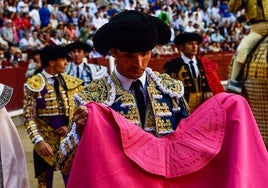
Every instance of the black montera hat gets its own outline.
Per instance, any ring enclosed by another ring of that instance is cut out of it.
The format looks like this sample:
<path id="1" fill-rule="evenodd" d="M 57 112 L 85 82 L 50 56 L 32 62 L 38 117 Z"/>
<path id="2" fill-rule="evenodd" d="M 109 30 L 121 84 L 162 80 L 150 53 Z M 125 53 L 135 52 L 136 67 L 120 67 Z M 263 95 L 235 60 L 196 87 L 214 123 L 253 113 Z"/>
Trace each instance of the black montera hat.
<path id="1" fill-rule="evenodd" d="M 68 44 L 66 47 L 69 52 L 76 49 L 81 49 L 85 51 L 86 52 L 90 52 L 92 51 L 92 47 L 88 44 L 80 41 L 75 41 L 75 42 Z"/>
<path id="2" fill-rule="evenodd" d="M 99 53 L 103 54 L 107 54 L 110 49 L 115 48 L 127 52 L 138 52 L 147 51 L 152 49 L 158 44 L 162 45 L 170 41 L 171 31 L 168 25 L 161 20 L 156 17 L 151 16 L 138 11 L 127 10 L 122 12 L 121 12 L 115 16 L 107 23 L 97 30 L 93 38 L 94 47 Z"/>
<path id="3" fill-rule="evenodd" d="M 176 45 L 183 44 L 189 42 L 196 41 L 200 44 L 202 42 L 202 38 L 199 34 L 195 33 L 185 32 L 183 33 L 181 33 L 175 37 L 174 42 Z"/>
<path id="4" fill-rule="evenodd" d="M 52 60 L 56 60 L 60 58 L 67 58 L 68 56 L 68 52 L 66 48 L 66 47 L 58 45 L 47 45 L 42 49 L 40 54 L 41 62 L 41 63 L 44 68 L 48 66 L 49 63 L 48 62 Z"/>
<path id="5" fill-rule="evenodd" d="M 0 83 L 0 108 L 2 108 L 6 106 L 9 102 L 12 96 L 13 92 L 13 88 L 10 87 L 6 85 Z"/>

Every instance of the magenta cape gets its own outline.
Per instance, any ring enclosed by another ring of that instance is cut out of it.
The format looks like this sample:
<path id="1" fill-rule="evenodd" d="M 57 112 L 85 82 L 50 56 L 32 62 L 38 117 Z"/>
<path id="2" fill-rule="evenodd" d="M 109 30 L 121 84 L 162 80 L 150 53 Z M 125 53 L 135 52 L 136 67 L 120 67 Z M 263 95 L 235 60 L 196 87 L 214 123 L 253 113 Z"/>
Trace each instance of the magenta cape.
<path id="1" fill-rule="evenodd" d="M 268 183 L 268 156 L 261 136 L 251 111 L 245 99 L 237 95 L 222 93 L 213 97 L 202 105 L 188 118 L 182 121 L 175 132 L 161 138 L 157 138 L 132 124 L 126 119 L 111 109 L 95 103 L 91 103 L 87 104 L 89 115 L 87 124 L 77 150 L 73 163 L 69 179 L 68 188 L 84 187 L 103 188 L 117 187 L 115 188 L 146 188 L 150 187 L 155 188 L 174 188 L 178 187 L 193 188 L 228 188 L 247 188 L 254 187 L 258 188 L 267 187 Z"/>

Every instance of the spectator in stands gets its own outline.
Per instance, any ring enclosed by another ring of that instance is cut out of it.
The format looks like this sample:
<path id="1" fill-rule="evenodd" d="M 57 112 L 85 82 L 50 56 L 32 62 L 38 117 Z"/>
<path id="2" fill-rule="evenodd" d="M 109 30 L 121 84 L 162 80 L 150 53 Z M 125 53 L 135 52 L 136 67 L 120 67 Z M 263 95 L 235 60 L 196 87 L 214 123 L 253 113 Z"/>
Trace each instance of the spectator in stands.
<path id="1" fill-rule="evenodd" d="M 74 41 L 75 40 L 78 38 L 77 33 L 77 29 L 75 24 L 71 23 L 70 22 L 67 26 L 66 31 L 65 35 L 63 35 L 63 37 L 66 36 L 67 33 L 69 38 L 69 39 Z"/>
<path id="2" fill-rule="evenodd" d="M 188 19 L 186 17 L 184 13 L 182 14 L 181 14 L 179 18 L 178 23 L 180 27 L 180 31 L 183 32 L 184 32 L 186 27 L 189 23 L 188 24 Z"/>
<path id="3" fill-rule="evenodd" d="M 227 52 L 231 51 L 230 46 L 227 41 L 224 41 L 222 44 L 221 49 L 222 47 L 222 51 Z"/>
<path id="4" fill-rule="evenodd" d="M 31 45 L 33 50 L 36 49 L 41 49 L 43 47 L 42 43 L 39 38 L 39 33 L 35 30 L 32 31 L 31 41 Z"/>
<path id="5" fill-rule="evenodd" d="M 173 14 L 170 21 L 170 27 L 174 29 L 175 31 L 179 31 L 180 30 L 179 19 L 178 14 Z"/>
<path id="6" fill-rule="evenodd" d="M 9 1 L 11 2 L 7 1 L 8 5 L 7 9 L 9 13 L 10 12 L 14 12 L 13 13 L 17 11 L 17 1 Z"/>
<path id="7" fill-rule="evenodd" d="M 171 60 L 167 62 L 164 66 L 164 72 L 168 73 L 172 77 L 175 79 L 180 80 L 184 83 L 185 91 L 184 96 L 189 105 L 190 111 L 192 112 L 201 104 L 206 100 L 218 93 L 224 91 L 223 87 L 218 76 L 216 72 L 217 64 L 205 58 L 198 56 L 199 46 L 201 43 L 202 39 L 200 35 L 195 33 L 182 33 L 177 35 L 174 41 L 175 44 L 181 52 L 181 56 L 177 58 Z"/>
<path id="8" fill-rule="evenodd" d="M 66 13 L 68 20 L 68 24 L 73 23 L 72 14 L 73 10 L 73 6 L 72 5 L 68 5 L 67 8 Z"/>
<path id="9" fill-rule="evenodd" d="M 119 12 L 115 7 L 113 3 L 109 3 L 109 8 L 107 10 L 107 14 L 109 18 L 111 18 L 116 14 Z"/>
<path id="10" fill-rule="evenodd" d="M 96 51 L 97 50 L 93 47 L 91 52 L 89 52 L 89 56 L 88 54 L 89 59 L 96 58 L 102 58 L 103 57 L 100 53 Z"/>
<path id="11" fill-rule="evenodd" d="M 52 12 L 50 18 L 50 22 L 52 26 L 53 29 L 57 29 L 59 22 L 57 19 L 56 14 L 57 13 Z"/>
<path id="12" fill-rule="evenodd" d="M 2 27 L 0 33 L 1 31 L 1 36 L 7 43 L 8 41 L 9 46 L 16 45 L 17 45 L 18 42 L 16 36 L 17 33 L 14 32 L 16 32 L 12 25 L 12 20 L 8 19 L 7 19 L 4 27 Z"/>
<path id="13" fill-rule="evenodd" d="M 94 1 L 89 3 L 90 11 L 92 14 L 93 16 L 97 11 L 98 13 L 98 9 L 100 6 L 100 1 L 98 0 L 92 0 Z"/>
<path id="14" fill-rule="evenodd" d="M 171 16 L 168 11 L 168 7 L 166 6 L 162 6 L 160 10 L 157 11 L 156 16 L 167 24 L 169 25 L 170 21 L 170 16 Z"/>
<path id="15" fill-rule="evenodd" d="M 3 49 L 8 49 L 9 47 L 9 46 L 8 42 L 3 39 L 1 35 L 0 36 L 0 47 L 5 48 Z"/>
<path id="16" fill-rule="evenodd" d="M 102 26 L 109 21 L 109 20 L 104 17 L 101 16 L 99 11 L 97 12 L 96 12 L 92 20 L 92 24 L 91 22 L 93 30 L 97 30 Z"/>
<path id="17" fill-rule="evenodd" d="M 11 46 L 10 46 L 9 50 L 6 51 L 5 56 L 6 60 L 9 62 L 13 64 L 13 66 L 17 67 L 22 60 L 22 52 L 20 48 L 19 47 Z"/>
<path id="18" fill-rule="evenodd" d="M 226 21 L 224 22 L 223 23 L 219 28 L 220 33 L 226 40 L 228 38 L 229 34 L 229 29 L 228 24 L 229 26 L 228 21 Z"/>
<path id="19" fill-rule="evenodd" d="M 80 14 L 78 18 L 78 25 L 79 29 L 86 24 L 88 24 L 87 21 L 86 16 L 84 14 Z"/>
<path id="20" fill-rule="evenodd" d="M 25 12 L 29 12 L 29 0 L 20 0 L 19 2 L 18 0 L 17 7 L 17 12 L 20 14 Z"/>
<path id="21" fill-rule="evenodd" d="M 41 61 L 40 56 L 41 50 L 37 49 L 38 50 L 34 50 L 30 53 L 29 54 L 28 63 L 29 61 L 28 67 L 25 74 L 26 78 L 29 78 L 34 75 L 40 72 L 41 72 Z"/>
<path id="22" fill-rule="evenodd" d="M 230 43 L 230 50 L 231 52 L 235 52 L 237 48 L 237 43 L 233 41 L 233 42 Z"/>
<path id="23" fill-rule="evenodd" d="M 24 12 L 24 14 L 23 12 L 21 18 L 22 26 L 24 31 L 30 31 L 31 27 L 31 18 L 29 17 L 29 13 L 28 12 Z"/>
<path id="24" fill-rule="evenodd" d="M 79 30 L 79 40 L 83 41 L 81 42 L 86 42 L 92 31 L 92 29 L 93 29 L 95 28 L 91 28 L 88 22 L 82 22 L 82 24 Z"/>
<path id="25" fill-rule="evenodd" d="M 1 69 L 11 68 L 18 67 L 18 63 L 14 62 L 14 63 L 8 59 L 8 57 L 6 49 L 5 49 L 1 47 L 0 48 L 0 65 Z"/>
<path id="26" fill-rule="evenodd" d="M 212 52 L 210 47 L 210 43 L 207 41 L 205 41 L 201 43 L 200 52 L 201 55 L 207 54 L 211 52 Z"/>
<path id="27" fill-rule="evenodd" d="M 201 14 L 195 13 L 192 22 L 193 20 L 193 24 L 197 24 L 198 25 L 200 30 L 204 30 L 204 23 L 203 25 Z"/>
<path id="28" fill-rule="evenodd" d="M 44 32 L 46 33 L 42 33 L 40 36 L 40 39 L 42 43 L 42 47 L 43 46 L 54 44 L 50 39 L 51 39 L 51 37 L 50 32 Z"/>
<path id="29" fill-rule="evenodd" d="M 129 0 L 129 3 L 126 4 L 125 9 L 128 10 L 135 10 L 135 2 L 133 0 Z"/>
<path id="30" fill-rule="evenodd" d="M 0 69 L 4 69 L 5 68 L 3 64 L 3 63 L 6 59 L 5 58 L 5 49 L 4 48 L 0 46 Z"/>
<path id="31" fill-rule="evenodd" d="M 61 38 L 59 36 L 57 31 L 55 30 L 54 30 L 50 32 L 50 38 L 51 36 L 50 40 L 52 44 L 61 45 Z"/>
<path id="32" fill-rule="evenodd" d="M 36 3 L 33 8 L 29 13 L 29 17 L 31 18 L 32 30 L 34 29 L 39 30 L 41 27 L 41 21 L 39 13 L 39 8 L 40 8 L 38 4 Z"/>
<path id="33" fill-rule="evenodd" d="M 13 89 L 10 87 L 1 83 L 0 84 L 0 120 L 1 124 L 0 129 L 0 187 L 6 188 L 11 187 L 29 188 L 28 174 L 26 159 L 21 140 L 16 128 L 5 107 L 9 102 L 13 93 Z"/>
<path id="34" fill-rule="evenodd" d="M 88 85 L 91 81 L 102 77 L 107 74 L 107 68 L 103 66 L 91 64 L 89 63 L 87 58 L 89 53 L 92 51 L 92 47 L 90 46 L 86 43 L 80 41 L 76 41 L 72 43 L 68 45 L 67 44 L 67 49 L 72 60 L 67 66 L 66 69 L 66 73 L 70 75 L 75 76 L 80 79 L 84 81 L 83 85 Z"/>
<path id="35" fill-rule="evenodd" d="M 220 13 L 222 17 L 222 20 L 221 20 L 223 24 L 226 20 L 229 24 L 231 21 L 231 12 L 229 12 L 228 7 L 228 1 L 226 0 L 222 0 L 224 1 L 221 1 L 219 9 L 220 9 Z"/>
<path id="36" fill-rule="evenodd" d="M 50 16 L 51 14 L 49 9 L 48 8 L 47 1 L 45 0 L 42 1 L 42 6 L 39 10 L 40 19 L 41 23 L 41 28 L 46 27 L 50 21 Z"/>
<path id="37" fill-rule="evenodd" d="M 211 34 L 211 41 L 214 42 L 221 42 L 225 41 L 225 39 L 220 33 L 219 29 L 216 29 L 214 33 Z"/>
<path id="38" fill-rule="evenodd" d="M 11 16 L 12 23 L 15 28 L 15 30 L 18 36 L 18 39 L 20 39 L 24 36 L 23 35 L 26 31 L 25 29 L 24 31 L 23 23 L 23 19 L 21 17 L 20 13 L 16 12 L 12 14 L 13 16 L 12 18 Z"/>
<path id="39" fill-rule="evenodd" d="M 63 4 L 64 5 L 60 5 L 59 10 L 57 12 L 57 19 L 58 21 L 63 23 L 64 24 L 68 24 L 69 22 L 69 20 L 66 13 L 67 11 L 67 6 Z"/>
<path id="40" fill-rule="evenodd" d="M 67 134 L 68 124 L 72 116 L 75 104 L 72 96 L 82 88 L 82 80 L 75 78 L 64 73 L 67 63 L 67 58 L 68 54 L 66 48 L 62 46 L 52 45 L 48 45 L 42 49 L 40 56 L 43 69 L 41 73 L 33 76 L 28 79 L 24 85 L 23 113 L 24 125 L 31 140 L 34 145 L 34 149 L 33 153 L 34 157 L 34 164 L 35 176 L 38 180 L 38 187 L 52 187 L 53 183 L 53 175 L 55 170 L 58 170 L 55 164 L 55 156 L 58 150 L 62 138 Z M 68 175 L 62 175 L 66 187 L 68 179 Z"/>
<path id="41" fill-rule="evenodd" d="M 31 34 L 30 32 L 26 32 L 24 35 L 24 37 L 20 39 L 19 43 L 19 47 L 23 50 L 31 50 L 33 48 L 32 44 L 33 46 L 31 38 Z"/>
<path id="42" fill-rule="evenodd" d="M 195 32 L 196 30 L 193 25 L 193 23 L 190 19 L 188 22 L 188 25 L 184 28 L 184 32 Z"/>

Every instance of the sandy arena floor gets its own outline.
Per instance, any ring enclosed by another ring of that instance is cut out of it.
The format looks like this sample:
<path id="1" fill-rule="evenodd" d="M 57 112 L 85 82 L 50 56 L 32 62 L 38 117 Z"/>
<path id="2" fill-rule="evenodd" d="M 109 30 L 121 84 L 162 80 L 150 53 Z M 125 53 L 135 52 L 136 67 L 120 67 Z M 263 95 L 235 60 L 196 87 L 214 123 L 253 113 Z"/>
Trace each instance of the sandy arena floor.
<path id="1" fill-rule="evenodd" d="M 23 126 L 17 126 L 17 129 L 19 134 L 21 138 L 25 153 L 27 162 L 28 171 L 30 187 L 32 188 L 36 188 L 37 186 L 37 180 L 34 175 L 33 156 L 33 145 L 31 142 L 25 129 Z M 59 171 L 58 171 L 54 173 L 54 177 L 53 186 L 55 188 L 63 188 L 65 187 Z"/>

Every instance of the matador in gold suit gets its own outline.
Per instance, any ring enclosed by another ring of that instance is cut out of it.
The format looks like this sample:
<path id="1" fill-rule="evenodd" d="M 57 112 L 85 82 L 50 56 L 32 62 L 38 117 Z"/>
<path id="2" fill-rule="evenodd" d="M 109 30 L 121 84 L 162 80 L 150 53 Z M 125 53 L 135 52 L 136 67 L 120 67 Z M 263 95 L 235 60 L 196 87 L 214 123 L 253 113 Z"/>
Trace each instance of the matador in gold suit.
<path id="1" fill-rule="evenodd" d="M 68 123 L 72 116 L 74 109 L 74 104 L 73 95 L 82 89 L 82 85 L 83 81 L 75 77 L 63 73 L 67 64 L 66 58 L 67 52 L 66 47 L 56 46 L 46 46 L 42 52 L 42 67 L 45 69 L 40 73 L 28 79 L 24 87 L 25 92 L 24 99 L 24 125 L 34 146 L 34 161 L 35 175 L 38 180 L 38 187 L 52 187 L 53 175 L 54 170 L 56 170 L 55 166 L 55 155 L 59 147 L 61 139 L 66 135 Z M 68 177 L 67 176 L 63 178 L 66 185 L 67 183 Z M 49 151 L 42 151 L 45 145 Z M 45 143 L 40 147 L 41 142 Z M 56 82 L 58 83 L 58 87 L 56 87 Z"/>
<path id="2" fill-rule="evenodd" d="M 237 54 L 234 59 L 231 76 L 230 80 L 228 83 L 227 88 L 232 91 L 240 93 L 241 91 L 241 87 L 238 82 L 238 77 L 241 69 L 251 51 L 264 36 L 268 34 L 268 0 L 230 0 L 228 5 L 231 12 L 236 13 L 241 9 L 245 9 L 247 18 L 250 23 L 251 30 L 249 34 L 243 38 L 237 49 Z"/>

